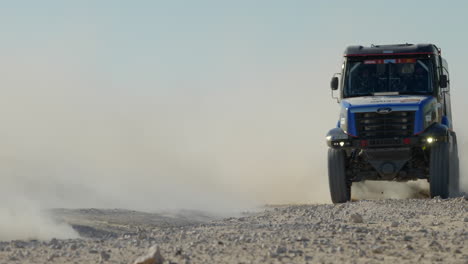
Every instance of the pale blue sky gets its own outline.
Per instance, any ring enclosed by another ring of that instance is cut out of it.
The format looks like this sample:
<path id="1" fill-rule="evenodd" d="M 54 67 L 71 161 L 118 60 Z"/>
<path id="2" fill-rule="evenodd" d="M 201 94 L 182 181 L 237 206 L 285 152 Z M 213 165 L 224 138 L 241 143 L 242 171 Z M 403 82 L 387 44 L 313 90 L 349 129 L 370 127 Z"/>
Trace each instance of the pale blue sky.
<path id="1" fill-rule="evenodd" d="M 467 41 L 465 31 L 468 24 L 465 13 L 468 8 L 466 1 L 453 1 L 446 3 L 435 1 L 322 1 L 131 1 L 12 1 L 3 1 L 0 11 L 2 53 L 42 56 L 66 56 L 70 62 L 65 67 L 73 65 L 99 73 L 104 79 L 112 79 L 119 83 L 141 78 L 153 80 L 159 78 L 172 83 L 185 79 L 192 82 L 199 82 L 200 86 L 211 79 L 229 80 L 237 72 L 257 69 L 262 72 L 280 71 L 287 65 L 297 65 L 312 69 L 319 64 L 321 69 L 329 69 L 340 61 L 339 56 L 346 45 L 353 44 L 415 42 L 432 42 L 442 47 L 456 74 L 465 59 L 463 49 Z"/>
<path id="2" fill-rule="evenodd" d="M 203 192 L 207 182 L 217 190 L 229 189 L 237 195 L 239 189 L 264 202 L 317 201 L 328 199 L 324 154 L 326 149 L 323 139 L 326 132 L 337 123 L 338 107 L 330 97 L 329 82 L 331 75 L 340 69 L 343 49 L 350 44 L 434 43 L 441 47 L 451 69 L 456 128 L 468 132 L 462 116 L 468 81 L 464 80 L 468 56 L 467 47 L 468 1 L 142 1 L 45 1 L 1 1 L 0 6 L 0 121 L 0 148 L 5 156 L 24 162 L 43 174 L 54 172 L 54 183 L 47 186 L 63 186 L 38 195 L 46 200 L 52 194 L 59 196 L 61 201 L 73 201 L 74 189 L 79 196 L 83 190 L 75 186 L 85 186 L 91 197 L 108 195 L 112 207 L 118 201 L 132 207 L 134 202 L 118 200 L 122 186 L 109 186 L 107 179 L 117 176 L 126 188 L 154 188 L 154 184 L 139 185 L 127 179 L 138 179 L 145 183 L 152 179 L 165 182 L 164 189 L 172 190 L 171 186 L 190 186 L 184 197 L 175 199 L 181 206 L 196 206 L 205 200 L 192 198 Z M 71 182 L 64 170 L 75 176 L 76 185 L 62 191 Z M 93 180 L 93 186 L 88 186 L 88 178 Z M 96 178 L 102 177 L 102 186 Z M 171 191 L 165 197 L 177 194 Z"/>

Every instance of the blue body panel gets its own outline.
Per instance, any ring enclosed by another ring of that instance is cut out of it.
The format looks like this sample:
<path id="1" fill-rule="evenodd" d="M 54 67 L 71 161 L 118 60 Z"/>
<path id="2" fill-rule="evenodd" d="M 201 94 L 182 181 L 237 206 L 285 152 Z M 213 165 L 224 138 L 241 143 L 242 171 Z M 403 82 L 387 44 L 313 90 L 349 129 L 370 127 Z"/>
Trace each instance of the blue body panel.
<path id="1" fill-rule="evenodd" d="M 391 111 L 415 111 L 414 128 L 413 134 L 417 134 L 421 133 L 430 125 L 440 119 L 437 115 L 437 99 L 431 96 L 393 95 L 391 96 L 376 96 L 362 97 L 346 98 L 341 101 L 341 112 L 338 124 L 348 135 L 355 137 L 359 136 L 355 124 L 355 113 L 371 112 L 375 112 L 380 108 L 391 108 Z M 431 114 L 435 111 L 436 119 L 426 120 L 426 116 Z"/>
<path id="2" fill-rule="evenodd" d="M 448 127 L 449 129 L 451 126 L 451 125 L 450 121 L 447 116 L 443 116 L 441 120 L 441 124 L 442 124 Z"/>

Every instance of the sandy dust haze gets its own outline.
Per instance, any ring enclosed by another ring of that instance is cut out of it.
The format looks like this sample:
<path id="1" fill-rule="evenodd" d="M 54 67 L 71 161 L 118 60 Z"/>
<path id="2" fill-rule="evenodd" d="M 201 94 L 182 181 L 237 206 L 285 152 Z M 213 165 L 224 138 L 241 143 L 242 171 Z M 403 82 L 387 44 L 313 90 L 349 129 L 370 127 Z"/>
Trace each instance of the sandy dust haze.
<path id="1" fill-rule="evenodd" d="M 155 80 L 135 80 L 131 85 L 117 76 L 100 76 L 101 72 L 94 72 L 70 66 L 66 58 L 30 58 L 7 57 L 1 67 L 6 77 L 0 81 L 3 91 L 0 101 L 1 138 L 0 169 L 2 176 L 0 207 L 0 238 L 38 238 L 75 236 L 71 229 L 54 223 L 43 214 L 43 209 L 60 207 L 113 208 L 127 208 L 150 211 L 170 209 L 193 209 L 222 213 L 252 210 L 263 204 L 318 202 L 328 202 L 328 188 L 326 175 L 324 133 L 335 123 L 336 105 L 329 97 L 328 76 L 317 81 L 311 73 L 319 69 L 298 67 L 275 73 L 258 71 L 254 74 L 250 69 L 232 74 L 230 83 L 217 79 L 206 81 L 177 79 Z M 135 84 L 142 89 L 131 89 Z"/>
<path id="2" fill-rule="evenodd" d="M 73 65 L 68 57 L 28 54 L 5 57 L 0 67 L 5 77 L 1 79 L 0 116 L 2 123 L 0 131 L 0 170 L 2 177 L 0 188 L 0 239 L 29 238 L 72 237 L 76 235 L 71 228 L 54 223 L 42 211 L 49 208 L 124 208 L 151 211 L 162 210 L 193 209 L 223 214 L 253 209 L 265 204 L 306 203 L 329 203 L 324 134 L 337 123 L 338 106 L 330 97 L 328 85 L 331 74 L 339 69 L 341 51 L 326 56 L 337 58 L 324 65 L 301 63 L 266 69 L 237 62 L 230 75 L 219 77 L 210 73 L 194 77 L 154 77 L 149 72 L 130 79 L 101 70 Z M 395 191 L 388 191 L 391 198 L 407 197 L 398 184 Z M 467 142 L 459 131 L 462 161 Z M 381 193 L 370 185 L 361 189 L 366 193 Z M 462 120 L 456 120 L 457 128 L 464 132 Z M 323 61 L 322 56 L 313 57 Z"/>

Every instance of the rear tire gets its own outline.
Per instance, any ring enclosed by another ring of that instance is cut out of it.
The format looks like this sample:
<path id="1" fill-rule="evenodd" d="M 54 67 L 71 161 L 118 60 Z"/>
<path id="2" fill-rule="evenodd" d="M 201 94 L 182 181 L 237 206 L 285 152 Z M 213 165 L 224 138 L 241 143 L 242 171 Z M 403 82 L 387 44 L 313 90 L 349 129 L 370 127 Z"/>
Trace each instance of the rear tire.
<path id="1" fill-rule="evenodd" d="M 450 197 L 455 197 L 459 195 L 459 159 L 458 153 L 457 138 L 455 133 L 453 133 L 452 138 L 453 138 L 452 143 L 453 145 L 452 150 L 450 158 L 450 167 L 449 186 L 449 193 Z"/>
<path id="2" fill-rule="evenodd" d="M 346 152 L 341 149 L 335 149 L 329 148 L 328 153 L 328 163 L 329 185 L 332 202 L 336 204 L 337 203 L 344 203 L 350 201 L 351 197 L 351 183 L 347 180 L 346 175 Z"/>
<path id="3" fill-rule="evenodd" d="M 445 142 L 441 142 L 439 143 L 435 143 L 431 146 L 430 163 L 429 173 L 430 179 L 430 193 L 431 197 L 435 197 L 439 196 L 444 199 L 448 198 L 449 194 L 449 144 Z"/>

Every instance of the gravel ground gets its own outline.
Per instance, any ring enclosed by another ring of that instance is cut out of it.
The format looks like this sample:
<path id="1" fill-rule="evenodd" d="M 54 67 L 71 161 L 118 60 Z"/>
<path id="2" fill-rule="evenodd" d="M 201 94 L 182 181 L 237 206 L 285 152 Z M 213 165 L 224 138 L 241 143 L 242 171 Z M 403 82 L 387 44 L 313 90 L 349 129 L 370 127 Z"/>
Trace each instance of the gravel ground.
<path id="1" fill-rule="evenodd" d="M 161 255 L 150 263 L 160 263 L 162 255 L 165 263 L 396 263 L 468 263 L 468 202 L 466 198 L 444 199 L 417 199 L 360 201 L 337 205 L 328 204 L 269 207 L 261 212 L 247 213 L 241 217 L 216 219 L 204 214 L 190 211 L 177 215 L 164 215 L 122 210 L 103 210 L 93 209 L 71 210 L 54 210 L 57 219 L 71 224 L 82 235 L 80 239 L 40 241 L 0 241 L 0 264 L 7 263 L 133 263 L 140 255 L 145 255 L 150 247 L 158 245 Z"/>

